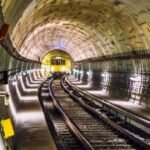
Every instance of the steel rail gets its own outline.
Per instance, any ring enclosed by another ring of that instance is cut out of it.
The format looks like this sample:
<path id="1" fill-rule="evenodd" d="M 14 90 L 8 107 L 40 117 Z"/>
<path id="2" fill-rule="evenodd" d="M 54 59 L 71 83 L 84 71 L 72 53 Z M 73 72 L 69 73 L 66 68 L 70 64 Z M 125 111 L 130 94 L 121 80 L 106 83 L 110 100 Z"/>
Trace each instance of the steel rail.
<path id="1" fill-rule="evenodd" d="M 70 96 L 74 98 L 85 108 L 93 114 L 102 119 L 114 128 L 120 132 L 124 135 L 128 137 L 133 141 L 143 147 L 147 150 L 149 150 L 150 149 L 150 145 L 148 144 L 143 140 L 139 137 L 134 134 L 128 130 L 124 128 L 118 124 L 108 118 L 105 114 L 95 110 L 95 109 L 91 107 L 82 100 L 81 97 L 79 97 L 74 94 L 73 93 L 72 91 L 68 90 L 66 86 L 65 87 L 64 82 L 62 82 L 62 85 L 65 90 L 66 91 L 68 92 Z M 107 103 L 108 102 L 103 102 L 102 100 L 102 103 L 108 105 L 106 106 L 112 107 L 116 110 L 122 113 L 122 111 L 125 112 L 122 110 L 119 109 L 121 108 L 116 108 L 116 107 L 110 104 L 109 106 Z M 77 88 L 78 91 L 83 93 L 83 94 L 87 94 L 86 93 L 87 92 L 81 91 L 81 89 L 78 90 L 78 88 L 73 86 L 73 90 L 76 90 Z M 69 83 L 70 87 L 72 84 L 68 82 L 70 81 L 66 81 L 66 78 L 63 79 L 68 83 Z M 88 94 L 90 97 L 91 95 Z M 94 98 L 96 97 L 91 97 Z"/>
<path id="2" fill-rule="evenodd" d="M 138 123 L 139 123 L 149 128 L 150 128 L 150 121 L 147 121 L 149 120 L 143 118 L 128 111 L 124 110 L 118 106 L 115 105 L 111 103 L 106 100 L 99 98 L 81 89 L 71 83 L 67 78 L 66 76 L 65 79 L 64 79 L 67 84 L 75 91 L 77 92 L 82 96 L 88 99 L 89 100 L 91 100 L 99 103 L 110 108 L 115 111 L 121 114 L 126 117 L 131 119 Z"/>
<path id="3" fill-rule="evenodd" d="M 52 85 L 53 80 L 52 78 L 49 82 L 49 92 L 52 99 L 55 107 L 56 107 L 63 117 L 67 125 L 74 134 L 85 148 L 88 150 L 94 150 L 94 148 L 92 146 L 84 136 L 78 128 L 73 122 L 66 114 L 63 110 L 59 103 L 55 98 L 53 93 L 51 85 Z"/>

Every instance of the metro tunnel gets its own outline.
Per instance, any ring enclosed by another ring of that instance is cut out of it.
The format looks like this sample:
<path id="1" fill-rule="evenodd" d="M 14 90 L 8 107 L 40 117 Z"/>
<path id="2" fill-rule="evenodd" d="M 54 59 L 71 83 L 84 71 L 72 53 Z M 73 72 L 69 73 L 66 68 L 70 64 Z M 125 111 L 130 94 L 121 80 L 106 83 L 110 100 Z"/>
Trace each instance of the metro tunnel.
<path id="1" fill-rule="evenodd" d="M 0 0 L 0 150 L 105 150 L 150 150 L 150 0 Z"/>

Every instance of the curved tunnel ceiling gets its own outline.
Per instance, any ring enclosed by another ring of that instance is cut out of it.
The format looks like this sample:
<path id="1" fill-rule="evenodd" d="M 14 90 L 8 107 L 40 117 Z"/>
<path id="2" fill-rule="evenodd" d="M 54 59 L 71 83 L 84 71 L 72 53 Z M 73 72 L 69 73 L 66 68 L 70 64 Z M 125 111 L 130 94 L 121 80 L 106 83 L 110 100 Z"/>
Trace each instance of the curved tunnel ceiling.
<path id="1" fill-rule="evenodd" d="M 133 51 L 143 51 L 150 54 L 150 0 L 144 0 L 140 1 L 136 0 L 24 0 L 18 0 L 11 1 L 3 0 L 2 2 L 5 21 L 6 22 L 11 24 L 9 32 L 11 38 L 14 46 L 21 55 L 27 58 L 31 59 L 38 60 L 46 53 L 51 50 L 58 49 L 64 50 L 70 54 L 75 61 L 91 58 L 103 56 L 119 54 L 124 55 L 125 53 L 129 53 Z"/>

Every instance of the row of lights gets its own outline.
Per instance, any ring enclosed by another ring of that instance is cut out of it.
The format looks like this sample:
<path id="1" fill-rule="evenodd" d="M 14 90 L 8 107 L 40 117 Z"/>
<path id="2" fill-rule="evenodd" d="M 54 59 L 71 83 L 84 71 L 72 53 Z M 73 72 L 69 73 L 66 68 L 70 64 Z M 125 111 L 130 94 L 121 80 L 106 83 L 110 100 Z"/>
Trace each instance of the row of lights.
<path id="1" fill-rule="evenodd" d="M 143 87 L 142 76 L 137 74 L 131 74 L 133 75 L 129 77 L 131 78 L 129 78 L 131 82 L 130 87 L 132 88 L 131 93 L 133 92 L 133 93 L 131 96 L 130 100 L 134 101 L 132 102 L 134 103 L 138 103 L 140 99 L 141 96 L 138 95 L 138 96 L 134 94 L 135 93 L 138 91 L 140 94 L 140 90 L 141 92 Z M 104 73 L 101 73 L 101 77 L 103 77 L 103 81 L 107 84 L 109 82 L 111 75 L 111 73 L 106 72 L 102 72 Z M 74 69 L 73 72 L 76 73 L 80 73 L 80 74 L 84 72 L 82 71 L 80 71 L 76 69 Z M 85 73 L 89 76 L 91 73 L 92 72 L 88 71 Z M 101 93 L 103 92 L 103 94 L 105 93 L 106 95 L 106 91 L 105 90 L 103 91 L 101 89 Z"/>
<path id="2" fill-rule="evenodd" d="M 80 71 L 76 69 L 73 69 L 74 74 L 75 73 L 78 73 L 83 74 L 83 71 L 81 69 Z M 106 77 L 110 74 L 106 73 L 102 73 L 101 75 L 102 77 Z M 87 71 L 86 73 L 87 75 L 91 75 L 92 72 L 91 71 Z"/>
<path id="3" fill-rule="evenodd" d="M 19 72 L 17 75 L 20 79 L 22 77 L 20 76 L 25 76 L 30 73 L 34 72 L 36 70 L 41 70 L 39 69 L 31 69 L 33 70 L 28 70 Z M 14 85 L 14 86 L 18 84 L 17 81 L 16 76 L 13 78 L 12 85 Z"/>
<path id="4" fill-rule="evenodd" d="M 73 69 L 74 74 L 75 73 L 78 73 L 83 74 L 83 71 L 81 69 L 80 71 L 76 69 Z"/>
<path id="5" fill-rule="evenodd" d="M 131 79 L 129 80 L 136 81 L 141 81 L 141 76 L 139 75 L 135 75 L 135 74 L 129 78 Z M 73 69 L 74 74 L 75 73 L 78 73 L 83 74 L 83 71 L 81 69 L 80 71 L 76 69 Z M 109 77 L 110 74 L 107 72 L 103 73 L 100 75 L 103 77 Z M 92 73 L 89 71 L 87 71 L 86 74 L 89 75 Z"/>

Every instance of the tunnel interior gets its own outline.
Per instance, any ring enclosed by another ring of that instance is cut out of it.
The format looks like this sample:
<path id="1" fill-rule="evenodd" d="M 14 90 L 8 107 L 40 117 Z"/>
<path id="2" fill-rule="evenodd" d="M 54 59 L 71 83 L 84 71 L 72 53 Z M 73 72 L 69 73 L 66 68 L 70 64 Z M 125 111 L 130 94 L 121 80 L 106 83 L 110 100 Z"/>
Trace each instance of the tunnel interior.
<path id="1" fill-rule="evenodd" d="M 1 33 L 1 53 L 0 57 L 1 64 L 0 68 L 2 72 L 0 75 L 3 81 L 1 82 L 7 82 L 7 78 L 10 74 L 32 68 L 43 68 L 47 66 L 51 72 L 55 71 L 54 67 L 47 64 L 47 57 L 52 54 L 55 57 L 67 54 L 65 57 L 70 57 L 71 62 L 69 62 L 67 68 L 61 66 L 61 70 L 57 65 L 57 71 L 64 71 L 69 72 L 73 70 L 75 77 L 88 87 L 96 89 L 103 90 L 112 97 L 116 97 L 121 100 L 126 99 L 144 107 L 149 108 L 150 106 L 150 78 L 149 74 L 150 70 L 150 20 L 150 8 L 149 10 L 150 2 L 146 0 L 141 2 L 136 0 L 108 0 L 104 1 L 100 0 L 40 0 L 42 1 L 33 0 L 19 1 L 15 0 L 13 1 L 1 0 L 1 21 L 0 23 L 2 32 Z M 59 54 L 56 56 L 55 52 Z"/>
<path id="2" fill-rule="evenodd" d="M 0 90 L 6 92 L 6 87 L 12 75 L 24 74 L 32 73 L 32 70 L 42 70 L 42 75 L 43 75 L 55 72 L 63 72 L 71 74 L 75 77 L 76 85 L 82 89 L 91 92 L 92 94 L 97 93 L 104 100 L 120 102 L 120 105 L 129 104 L 138 108 L 137 112 L 144 111 L 148 117 L 149 116 L 150 110 L 150 0 L 84 0 L 1 0 L 0 3 Z M 134 107 L 127 106 L 130 110 Z M 15 79 L 19 81 L 21 79 Z"/>

